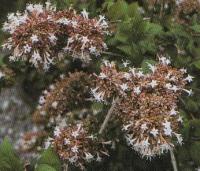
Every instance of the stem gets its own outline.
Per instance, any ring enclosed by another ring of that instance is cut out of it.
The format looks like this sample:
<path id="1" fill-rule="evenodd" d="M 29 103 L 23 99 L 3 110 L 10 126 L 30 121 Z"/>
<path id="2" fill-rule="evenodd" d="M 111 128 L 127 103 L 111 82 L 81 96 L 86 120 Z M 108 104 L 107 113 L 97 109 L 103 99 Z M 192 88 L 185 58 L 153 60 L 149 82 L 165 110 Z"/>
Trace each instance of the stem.
<path id="1" fill-rule="evenodd" d="M 177 164 L 174 153 L 173 154 L 173 150 L 170 150 L 171 161 L 173 168 L 174 171 L 178 171 L 177 166 Z"/>
<path id="2" fill-rule="evenodd" d="M 113 56 L 119 57 L 123 57 L 123 56 L 115 53 L 109 52 L 107 52 L 103 51 L 102 54 Z"/>
<path id="3" fill-rule="evenodd" d="M 63 167 L 63 171 L 68 171 L 68 164 L 64 164 Z"/>
<path id="4" fill-rule="evenodd" d="M 119 97 L 118 97 L 114 100 L 113 101 L 111 107 L 108 112 L 106 116 L 102 125 L 101 126 L 100 131 L 99 129 L 99 134 L 102 134 L 107 125 L 110 118 L 116 105 L 119 100 Z"/>

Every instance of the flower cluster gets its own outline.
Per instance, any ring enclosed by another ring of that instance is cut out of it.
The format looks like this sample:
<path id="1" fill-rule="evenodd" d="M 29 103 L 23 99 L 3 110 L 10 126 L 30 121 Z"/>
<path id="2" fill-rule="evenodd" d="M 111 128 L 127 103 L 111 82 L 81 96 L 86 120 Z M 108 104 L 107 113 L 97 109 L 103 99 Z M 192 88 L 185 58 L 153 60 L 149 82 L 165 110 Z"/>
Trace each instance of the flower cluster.
<path id="1" fill-rule="evenodd" d="M 19 152 L 23 152 L 25 153 L 31 151 L 39 150 L 40 149 L 39 147 L 41 139 L 45 138 L 47 135 L 48 134 L 44 131 L 38 130 L 40 131 L 31 132 L 27 132 L 20 137 L 16 145 L 17 150 L 21 151 Z"/>
<path id="2" fill-rule="evenodd" d="M 156 155 L 159 155 L 168 150 L 172 149 L 174 146 L 173 140 L 177 139 L 178 144 L 182 144 L 182 138 L 180 133 L 179 135 L 179 127 L 182 120 L 181 116 L 179 114 L 177 105 L 179 96 L 184 92 L 188 93 L 188 95 L 192 95 L 192 90 L 185 89 L 186 83 L 192 81 L 193 77 L 189 75 L 185 77 L 186 73 L 186 69 L 181 69 L 179 70 L 168 65 L 170 64 L 170 60 L 164 57 L 159 58 L 159 63 L 155 65 L 148 63 L 148 66 L 151 72 L 143 73 L 141 69 L 133 68 L 126 72 L 117 70 L 115 65 L 106 61 L 99 75 L 93 75 L 96 79 L 96 88 L 92 89 L 92 92 L 94 99 L 100 102 L 106 102 L 114 98 L 115 100 L 118 96 L 117 107 L 114 111 L 120 119 L 123 125 L 122 129 L 125 135 L 128 145 L 138 152 L 144 157 L 150 158 Z M 126 61 L 123 65 L 127 66 Z"/>
<path id="3" fill-rule="evenodd" d="M 74 125 L 69 125 L 66 127 L 62 129 L 58 127 L 55 128 L 54 134 L 54 138 L 50 139 L 50 141 L 55 150 L 59 155 L 61 159 L 83 170 L 85 169 L 85 165 L 93 161 L 101 162 L 104 157 L 109 156 L 107 150 L 105 146 L 107 144 L 109 144 L 109 142 L 104 142 L 100 140 L 94 135 L 89 133 L 89 131 L 85 128 L 83 124 L 79 123 Z"/>
<path id="4" fill-rule="evenodd" d="M 24 13 L 17 12 L 16 14 L 12 13 L 8 15 L 8 21 L 4 23 L 3 30 L 11 34 L 11 36 L 8 40 L 3 46 L 3 48 L 6 48 L 12 51 L 12 56 L 9 57 L 10 61 L 19 61 L 17 60 L 27 61 L 34 65 L 37 68 L 42 68 L 46 70 L 48 69 L 50 65 L 54 63 L 56 58 L 58 55 L 56 46 L 57 44 L 57 37 L 59 28 L 52 19 L 55 11 L 55 8 L 47 3 L 45 7 L 39 4 L 35 5 L 31 4 L 28 4 Z"/>
<path id="5" fill-rule="evenodd" d="M 66 11 L 62 11 L 57 14 L 57 20 L 56 20 L 61 26 L 63 32 L 67 34 L 69 38 L 68 38 L 66 46 L 64 48 L 64 52 L 68 53 L 73 56 L 72 57 L 81 59 L 82 60 L 86 62 L 90 61 L 90 56 L 92 55 L 99 56 L 102 51 L 107 49 L 107 47 L 104 41 L 104 37 L 109 34 L 108 28 L 108 24 L 106 21 L 104 16 L 100 15 L 98 20 L 97 18 L 90 19 L 89 16 L 88 12 L 84 9 L 81 13 L 81 15 L 77 15 L 75 10 L 71 9 L 70 9 Z"/>
<path id="6" fill-rule="evenodd" d="M 55 84 L 50 85 L 48 90 L 44 90 L 42 95 L 40 96 L 39 100 L 39 104 L 36 111 L 33 116 L 34 120 L 36 123 L 45 122 L 52 123 L 52 124 L 58 121 L 60 122 L 63 118 L 61 116 L 72 110 L 73 108 L 77 108 L 86 107 L 88 102 L 84 99 L 86 99 L 90 97 L 90 92 L 89 88 L 91 83 L 89 75 L 85 73 L 81 72 L 76 72 L 74 73 L 70 73 L 69 76 L 61 75 L 61 79 L 56 82 Z"/>
<path id="7" fill-rule="evenodd" d="M 56 8 L 47 1 L 45 6 L 38 4 L 27 4 L 26 9 L 23 13 L 17 12 L 16 14 L 12 13 L 8 15 L 8 21 L 4 23 L 3 30 L 11 35 L 11 36 L 3 46 L 3 48 L 10 50 L 14 53 L 9 57 L 10 61 L 19 61 L 17 60 L 27 61 L 37 68 L 40 68 L 46 70 L 53 64 L 54 64 L 63 58 L 65 54 L 70 55 L 75 58 L 79 58 L 84 61 L 88 61 L 90 59 L 90 55 L 99 55 L 106 47 L 104 40 L 105 35 L 108 34 L 108 25 L 106 21 L 104 16 L 100 16 L 99 20 L 98 18 L 89 19 L 88 14 L 85 10 L 80 14 L 76 14 L 76 11 L 70 8 L 70 9 L 63 11 L 56 11 Z"/>
<path id="8" fill-rule="evenodd" d="M 198 0 L 179 0 L 179 2 L 177 4 L 177 11 L 176 9 L 177 20 L 181 23 L 187 23 L 188 21 L 188 16 L 192 15 L 196 13 L 199 13 L 200 7 L 200 1 Z"/>

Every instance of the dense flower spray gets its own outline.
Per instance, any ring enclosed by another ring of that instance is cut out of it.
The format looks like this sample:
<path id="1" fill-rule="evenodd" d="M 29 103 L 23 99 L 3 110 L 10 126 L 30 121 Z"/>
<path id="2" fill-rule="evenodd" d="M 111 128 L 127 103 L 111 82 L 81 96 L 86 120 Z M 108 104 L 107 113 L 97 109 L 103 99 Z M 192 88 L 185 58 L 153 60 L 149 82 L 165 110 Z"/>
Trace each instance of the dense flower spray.
<path id="1" fill-rule="evenodd" d="M 189 21 L 188 15 L 189 16 L 191 16 L 196 13 L 199 13 L 200 9 L 200 1 L 198 0 L 179 0 L 179 2 L 177 4 L 176 17 L 178 22 L 179 21 L 181 23 L 188 23 Z"/>
<path id="2" fill-rule="evenodd" d="M 12 51 L 12 55 L 9 57 L 10 61 L 19 61 L 17 60 L 27 61 L 37 68 L 48 70 L 51 65 L 56 63 L 60 60 L 63 59 L 64 55 L 69 55 L 74 58 L 78 58 L 85 62 L 89 62 L 91 55 L 99 56 L 101 52 L 107 48 L 107 47 L 104 41 L 106 35 L 109 34 L 108 25 L 106 21 L 104 16 L 100 15 L 99 19 L 95 18 L 90 19 L 85 9 L 79 14 L 72 8 L 62 11 L 57 11 L 55 7 L 48 2 L 47 1 L 45 6 L 38 4 L 28 4 L 24 12 L 23 13 L 17 12 L 16 14 L 12 13 L 8 15 L 8 21 L 4 23 L 3 30 L 11 35 L 11 36 L 3 46 L 3 48 L 7 49 Z"/>
<path id="3" fill-rule="evenodd" d="M 85 169 L 85 165 L 93 161 L 101 162 L 104 157 L 109 156 L 106 146 L 107 145 L 111 143 L 109 142 L 105 142 L 102 140 L 98 139 L 95 135 L 90 133 L 86 127 L 81 123 L 76 123 L 78 124 L 69 125 L 65 128 L 61 129 L 58 127 L 55 128 L 54 133 L 54 138 L 50 139 L 50 143 L 51 143 L 55 150 L 59 155 L 62 160 L 76 166 L 83 170 Z"/>
<path id="4" fill-rule="evenodd" d="M 182 137 L 179 131 L 179 129 L 182 119 L 179 114 L 177 105 L 179 96 L 185 91 L 188 95 L 192 95 L 192 90 L 185 89 L 186 83 L 192 81 L 193 77 L 189 75 L 185 78 L 186 72 L 185 68 L 179 70 L 170 66 L 170 60 L 162 56 L 159 59 L 159 63 L 155 65 L 148 63 L 149 68 L 151 72 L 145 73 L 140 69 L 134 68 L 130 68 L 129 71 L 118 71 L 114 63 L 104 62 L 104 64 L 99 75 L 93 75 L 96 79 L 96 87 L 91 90 L 95 100 L 101 102 L 107 102 L 118 97 L 120 100 L 118 101 L 114 112 L 118 117 L 122 123 L 122 131 L 124 132 L 128 145 L 144 157 L 150 158 L 161 154 L 166 151 L 173 149 L 175 141 L 176 139 L 179 144 L 182 144 Z M 126 61 L 123 65 L 127 66 Z"/>
<path id="5" fill-rule="evenodd" d="M 53 16 L 55 13 L 55 7 L 54 7 L 47 3 L 45 7 L 39 4 L 34 5 L 29 3 L 26 7 L 26 9 L 23 13 L 17 12 L 16 14 L 12 13 L 8 15 L 8 21 L 4 23 L 3 30 L 11 34 L 11 36 L 8 40 L 2 47 L 9 49 L 14 53 L 9 57 L 10 61 L 19 61 L 17 60 L 27 61 L 37 68 L 42 68 L 46 70 L 50 67 L 49 66 L 55 62 L 55 58 L 58 56 L 57 47 L 56 49 L 57 42 L 57 38 L 59 27 L 53 22 Z"/>
<path id="6" fill-rule="evenodd" d="M 91 54 L 92 55 L 98 56 L 102 53 L 101 52 L 107 49 L 106 43 L 104 42 L 105 36 L 109 34 L 108 28 L 108 24 L 106 21 L 104 16 L 100 15 L 99 18 L 89 18 L 89 13 L 85 10 L 82 11 L 81 14 L 77 14 L 77 12 L 73 9 L 69 9 L 67 10 L 58 12 L 57 14 L 57 18 L 56 22 L 60 24 L 63 32 L 67 34 L 69 38 L 68 38 L 66 46 L 64 48 L 64 52 L 68 54 L 72 55 L 73 58 L 78 58 L 86 62 L 89 62 Z"/>
<path id="7" fill-rule="evenodd" d="M 50 85 L 48 89 L 43 91 L 43 95 L 40 96 L 39 101 L 38 107 L 33 116 L 35 122 L 38 123 L 42 123 L 55 124 L 64 122 L 65 117 L 61 117 L 64 115 L 75 107 L 76 108 L 86 107 L 88 102 L 87 100 L 90 96 L 89 92 L 91 84 L 90 77 L 88 74 L 81 72 L 77 72 L 69 74 L 69 76 L 62 75 L 60 76 L 61 78 L 55 82 L 55 84 Z"/>

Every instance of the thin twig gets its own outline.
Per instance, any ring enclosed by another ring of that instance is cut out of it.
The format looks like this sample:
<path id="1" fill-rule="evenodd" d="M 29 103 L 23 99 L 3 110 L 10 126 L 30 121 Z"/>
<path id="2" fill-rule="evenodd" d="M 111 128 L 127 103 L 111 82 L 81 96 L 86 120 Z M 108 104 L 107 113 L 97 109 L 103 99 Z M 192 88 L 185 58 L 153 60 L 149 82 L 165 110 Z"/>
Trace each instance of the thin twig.
<path id="1" fill-rule="evenodd" d="M 177 164 L 175 156 L 173 150 L 170 150 L 171 161 L 173 168 L 174 171 L 178 171 L 177 166 Z"/>
<path id="2" fill-rule="evenodd" d="M 117 97 L 114 101 L 113 99 L 112 105 L 107 114 L 102 125 L 101 126 L 100 131 L 99 129 L 99 134 L 102 134 L 108 123 L 111 116 L 116 105 L 119 100 L 119 97 Z"/>
<path id="3" fill-rule="evenodd" d="M 114 53 L 110 52 L 107 52 L 103 51 L 102 54 L 113 56 L 120 57 L 124 57 L 124 56 Z"/>

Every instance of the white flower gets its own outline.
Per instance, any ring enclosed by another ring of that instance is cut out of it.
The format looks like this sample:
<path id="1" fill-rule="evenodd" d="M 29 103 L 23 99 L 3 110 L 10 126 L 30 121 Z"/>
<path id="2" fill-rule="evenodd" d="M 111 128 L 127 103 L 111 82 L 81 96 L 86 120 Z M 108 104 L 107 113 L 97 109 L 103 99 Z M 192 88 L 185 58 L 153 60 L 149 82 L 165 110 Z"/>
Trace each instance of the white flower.
<path id="1" fill-rule="evenodd" d="M 125 61 L 123 61 L 123 66 L 126 67 L 131 63 L 127 60 Z"/>
<path id="2" fill-rule="evenodd" d="M 94 89 L 91 89 L 91 92 L 94 97 L 94 98 L 97 102 L 101 102 L 104 101 L 104 92 L 98 92 L 97 93 L 98 87 Z"/>
<path id="3" fill-rule="evenodd" d="M 103 79 L 107 78 L 106 74 L 104 73 L 100 73 L 99 78 Z"/>
<path id="4" fill-rule="evenodd" d="M 158 129 L 153 128 L 150 132 L 155 138 L 158 134 Z"/>
<path id="5" fill-rule="evenodd" d="M 163 125 L 165 128 L 170 128 L 171 127 L 171 123 L 165 120 L 165 123 L 164 121 Z"/>
<path id="6" fill-rule="evenodd" d="M 131 77 L 131 74 L 126 72 L 125 74 L 124 72 L 124 79 L 125 77 L 128 81 Z"/>
<path id="7" fill-rule="evenodd" d="M 156 70 L 157 69 L 156 66 L 153 65 L 149 63 L 147 63 L 148 66 L 150 70 L 154 73 Z"/>
<path id="8" fill-rule="evenodd" d="M 113 65 L 113 63 L 112 63 L 107 60 L 103 60 L 103 64 L 107 67 L 112 67 Z"/>
<path id="9" fill-rule="evenodd" d="M 98 153 L 97 156 L 96 160 L 97 162 L 101 162 L 102 160 L 102 159 L 99 155 Z"/>
<path id="10" fill-rule="evenodd" d="M 163 131 L 164 129 L 164 134 L 168 136 L 171 136 L 172 134 L 171 123 L 167 121 L 166 120 L 163 124 L 164 128 Z"/>
<path id="11" fill-rule="evenodd" d="M 57 24 L 58 23 L 65 25 L 69 25 L 70 24 L 70 20 L 69 20 L 66 18 L 59 18 L 61 19 L 57 20 Z"/>
<path id="12" fill-rule="evenodd" d="M 92 46 L 89 48 L 90 53 L 95 54 L 97 53 L 97 51 L 96 47 Z"/>
<path id="13" fill-rule="evenodd" d="M 180 71 L 184 73 L 187 73 L 187 70 L 185 68 L 181 68 Z"/>
<path id="14" fill-rule="evenodd" d="M 161 63 L 161 64 L 168 65 L 171 63 L 170 59 L 168 59 L 165 57 L 160 57 L 159 60 Z"/>
<path id="15" fill-rule="evenodd" d="M 0 78 L 1 80 L 4 76 L 5 78 L 5 74 L 0 71 Z"/>
<path id="16" fill-rule="evenodd" d="M 58 137 L 61 133 L 60 128 L 57 126 L 56 125 L 54 132 L 54 136 Z"/>
<path id="17" fill-rule="evenodd" d="M 78 22 L 76 21 L 72 21 L 71 23 L 73 28 L 76 28 L 78 24 Z"/>
<path id="18" fill-rule="evenodd" d="M 170 83 L 168 83 L 164 86 L 168 89 L 171 89 L 172 88 L 172 84 Z"/>
<path id="19" fill-rule="evenodd" d="M 161 150 L 161 154 L 162 153 L 165 151 L 171 150 L 172 148 L 169 144 L 165 143 L 160 146 Z"/>
<path id="20" fill-rule="evenodd" d="M 172 109 L 169 114 L 172 115 L 176 115 L 178 112 L 174 109 L 176 108 L 172 108 Z"/>
<path id="21" fill-rule="evenodd" d="M 193 94 L 193 93 L 192 89 L 188 90 L 186 89 L 181 89 L 184 91 L 189 94 L 188 95 L 188 96 L 192 96 Z"/>
<path id="22" fill-rule="evenodd" d="M 193 77 L 190 75 L 189 75 L 183 80 L 190 82 L 188 83 L 192 82 L 194 77 Z"/>
<path id="23" fill-rule="evenodd" d="M 82 16 L 86 19 L 88 19 L 89 14 L 84 8 L 82 12 L 81 11 Z"/>
<path id="24" fill-rule="evenodd" d="M 141 145 L 145 148 L 145 147 L 149 147 L 150 143 L 148 142 L 148 138 L 145 140 L 141 141 Z"/>
<path id="25" fill-rule="evenodd" d="M 131 123 L 127 125 L 123 125 L 123 126 L 122 130 L 127 131 L 129 127 L 130 127 L 134 124 L 132 123 Z"/>
<path id="26" fill-rule="evenodd" d="M 74 136 L 72 137 L 77 138 L 79 136 L 79 132 L 77 131 L 73 131 L 75 132 L 72 132 L 71 136 Z"/>
<path id="27" fill-rule="evenodd" d="M 121 91 L 125 91 L 129 88 L 128 87 L 126 83 L 122 83 L 124 84 L 120 85 L 120 88 L 123 90 Z"/>
<path id="28" fill-rule="evenodd" d="M 99 15 L 99 19 L 96 25 L 98 25 L 103 21 L 105 20 L 105 16 L 101 15 Z"/>
<path id="29" fill-rule="evenodd" d="M 41 104 L 41 105 L 45 103 L 46 101 L 44 96 L 40 96 L 39 100 L 39 104 Z"/>
<path id="30" fill-rule="evenodd" d="M 72 147 L 71 150 L 73 153 L 78 153 L 78 147 L 76 145 Z"/>
<path id="31" fill-rule="evenodd" d="M 155 88 L 158 84 L 156 80 L 152 80 L 149 84 L 152 88 Z"/>
<path id="32" fill-rule="evenodd" d="M 179 144 L 182 145 L 183 143 L 183 139 L 181 134 L 174 133 L 176 137 Z"/>
<path id="33" fill-rule="evenodd" d="M 142 124 L 140 128 L 144 131 L 148 129 L 147 124 L 145 123 L 143 124 Z"/>
<path id="34" fill-rule="evenodd" d="M 136 74 L 139 78 L 144 76 L 143 72 L 141 71 L 137 72 Z"/>
<path id="35" fill-rule="evenodd" d="M 135 87 L 134 90 L 134 94 L 135 92 L 138 96 L 141 92 L 140 87 Z"/>
<path id="36" fill-rule="evenodd" d="M 9 61 L 16 61 L 17 59 L 17 57 L 15 56 L 9 56 Z"/>
<path id="37" fill-rule="evenodd" d="M 42 13 L 43 13 L 43 6 L 40 4 L 33 4 L 35 5 L 31 4 L 28 4 L 26 8 L 28 11 L 33 12 L 34 11 L 39 14 Z"/>
<path id="38" fill-rule="evenodd" d="M 41 57 L 38 51 L 34 51 L 33 55 L 32 53 L 32 58 L 30 60 L 31 63 L 37 67 L 38 63 L 38 61 L 41 61 Z"/>
<path id="39" fill-rule="evenodd" d="M 78 156 L 76 155 L 74 156 L 70 158 L 69 157 L 69 162 L 73 164 L 74 163 L 78 160 Z"/>
<path id="40" fill-rule="evenodd" d="M 176 92 L 180 89 L 176 86 L 174 84 L 170 89 L 174 91 L 175 92 Z"/>
<path id="41" fill-rule="evenodd" d="M 64 140 L 64 145 L 69 145 L 70 144 L 70 140 L 66 138 Z"/>
<path id="42" fill-rule="evenodd" d="M 45 147 L 43 148 L 48 149 L 51 145 L 51 143 L 53 139 L 49 137 L 45 142 L 44 145 Z"/>
<path id="43" fill-rule="evenodd" d="M 24 48 L 24 53 L 30 53 L 32 48 L 32 47 L 27 44 L 28 45 L 26 45 L 22 48 Z"/>
<path id="44" fill-rule="evenodd" d="M 55 87 L 52 83 L 49 87 L 50 90 L 54 90 L 55 88 Z"/>
<path id="45" fill-rule="evenodd" d="M 57 108 L 58 104 L 57 100 L 56 102 L 55 100 L 52 104 L 52 106 L 55 110 Z"/>
<path id="46" fill-rule="evenodd" d="M 88 44 L 89 40 L 87 36 L 83 36 L 81 40 L 82 44 L 83 42 L 81 49 L 84 50 L 86 45 L 87 42 Z"/>
<path id="47" fill-rule="evenodd" d="M 57 38 L 54 34 L 50 34 L 49 39 L 51 43 L 55 44 L 57 40 Z"/>
<path id="48" fill-rule="evenodd" d="M 85 151 L 85 159 L 88 163 L 89 162 L 94 159 L 94 157 L 91 153 L 87 152 L 87 154 Z"/>
<path id="49" fill-rule="evenodd" d="M 177 121 L 182 123 L 183 121 L 183 119 L 180 115 Z"/>
<path id="50" fill-rule="evenodd" d="M 36 35 L 32 35 L 31 37 L 32 43 L 35 43 L 39 41 L 38 36 Z"/>

